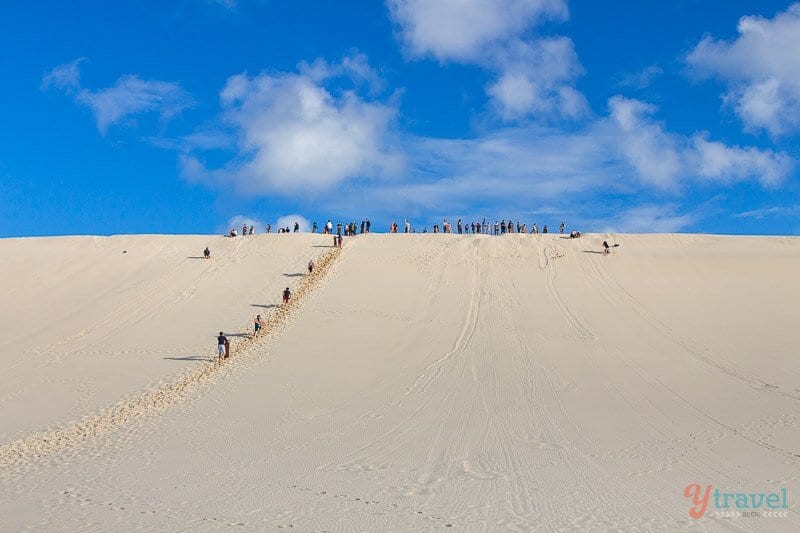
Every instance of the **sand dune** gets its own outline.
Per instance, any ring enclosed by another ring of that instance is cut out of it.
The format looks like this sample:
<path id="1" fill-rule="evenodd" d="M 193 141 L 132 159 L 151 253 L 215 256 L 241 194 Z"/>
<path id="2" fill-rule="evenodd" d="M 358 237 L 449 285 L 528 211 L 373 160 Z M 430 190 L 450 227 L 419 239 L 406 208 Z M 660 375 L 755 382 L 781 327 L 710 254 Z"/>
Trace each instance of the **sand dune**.
<path id="1" fill-rule="evenodd" d="M 96 238 L 13 239 L 1 241 L 0 287 L 6 295 L 0 353 L 7 371 L 0 375 L 0 522 L 2 529 L 97 530 L 273 529 L 291 526 L 299 530 L 520 529 L 753 529 L 780 531 L 798 530 L 797 498 L 800 493 L 800 328 L 800 239 L 626 234 L 616 255 L 598 255 L 600 235 L 571 240 L 557 236 L 368 235 L 352 239 L 314 278 L 298 277 L 308 259 L 330 253 L 326 236 L 273 235 L 243 238 L 151 236 Z M 683 489 L 692 482 L 745 493 L 788 492 L 786 516 L 727 517 L 711 506 L 701 519 L 691 518 Z M 213 356 L 215 331 L 248 332 L 251 317 L 262 310 L 276 326 L 254 342 L 238 337 L 240 351 L 221 366 L 201 359 Z M 273 305 L 286 284 L 296 288 L 298 298 L 286 309 L 259 307 Z M 208 243 L 215 253 L 214 260 L 191 259 Z"/>

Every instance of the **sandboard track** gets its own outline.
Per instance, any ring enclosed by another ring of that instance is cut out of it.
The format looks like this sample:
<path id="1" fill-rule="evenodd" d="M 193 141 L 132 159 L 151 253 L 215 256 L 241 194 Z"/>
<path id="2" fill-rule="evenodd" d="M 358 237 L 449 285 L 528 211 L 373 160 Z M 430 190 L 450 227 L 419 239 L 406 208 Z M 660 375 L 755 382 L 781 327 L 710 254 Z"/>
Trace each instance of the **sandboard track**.
<path id="1" fill-rule="evenodd" d="M 313 273 L 302 278 L 294 289 L 292 298 L 288 304 L 273 309 L 266 318 L 269 327 L 266 332 L 256 337 L 249 337 L 237 343 L 235 354 L 228 360 L 222 363 L 205 363 L 164 382 L 80 420 L 61 425 L 3 444 L 0 448 L 0 465 L 3 475 L 12 475 L 33 461 L 72 449 L 83 443 L 109 434 L 117 429 L 161 412 L 185 400 L 202 385 L 221 379 L 243 365 L 251 364 L 260 358 L 263 352 L 262 347 L 285 327 L 286 322 L 323 280 L 343 250 L 334 248 L 318 260 Z"/>
<path id="2" fill-rule="evenodd" d="M 800 397 L 786 392 L 738 367 L 730 361 L 724 361 L 702 352 L 690 345 L 667 324 L 647 310 L 644 305 L 601 266 L 601 259 L 595 258 L 588 258 L 589 270 L 588 275 L 600 281 L 596 284 L 604 298 L 610 302 L 633 310 L 649 326 L 664 338 L 677 345 L 693 359 L 709 367 L 714 368 L 736 380 L 742 382 L 755 389 L 769 392 L 783 397 L 795 402 L 800 401 Z"/>

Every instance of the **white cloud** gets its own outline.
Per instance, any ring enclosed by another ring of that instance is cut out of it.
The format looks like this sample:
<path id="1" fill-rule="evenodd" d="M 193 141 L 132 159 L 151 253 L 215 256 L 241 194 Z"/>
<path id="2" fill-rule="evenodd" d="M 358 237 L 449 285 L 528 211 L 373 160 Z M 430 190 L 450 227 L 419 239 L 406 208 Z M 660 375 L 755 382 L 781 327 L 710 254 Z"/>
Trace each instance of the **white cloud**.
<path id="1" fill-rule="evenodd" d="M 151 81 L 143 80 L 135 75 L 129 75 L 119 78 L 114 86 L 94 91 L 81 87 L 79 65 L 83 57 L 70 63 L 58 66 L 44 76 L 42 82 L 43 88 L 54 87 L 63 90 L 68 94 L 74 94 L 77 102 L 90 108 L 94 113 L 98 129 L 104 135 L 108 127 L 121 121 L 127 117 L 141 113 L 156 112 L 165 120 L 171 118 L 194 105 L 193 99 L 181 86 L 176 83 L 155 80 Z"/>
<path id="2" fill-rule="evenodd" d="M 308 232 L 312 230 L 312 225 L 308 219 L 298 214 L 292 214 L 279 217 L 273 226 L 273 232 L 277 231 L 280 228 L 289 228 L 290 232 L 294 230 L 294 223 L 299 223 L 299 232 Z"/>
<path id="3" fill-rule="evenodd" d="M 697 220 L 696 216 L 689 214 L 678 214 L 675 206 L 667 205 L 647 205 L 627 209 L 620 214 L 616 222 L 612 223 L 605 231 L 610 232 L 641 233 L 666 233 L 677 232 L 689 226 Z"/>
<path id="4" fill-rule="evenodd" d="M 230 77 L 220 95 L 225 120 L 238 134 L 238 156 L 223 169 L 205 171 L 200 160 L 193 156 L 185 156 L 182 161 L 183 173 L 191 178 L 235 184 L 239 190 L 249 193 L 317 194 L 346 183 L 348 179 L 377 177 L 391 174 L 401 163 L 396 155 L 386 149 L 389 125 L 396 113 L 394 105 L 364 100 L 353 89 L 335 93 L 323 85 L 330 75 L 353 72 L 352 64 L 342 64 L 341 69 L 319 62 L 311 66 L 302 64 L 300 73 L 261 74 L 253 77 L 243 74 Z"/>
<path id="5" fill-rule="evenodd" d="M 182 111 L 193 106 L 194 102 L 190 95 L 175 83 L 160 81 L 146 81 L 134 75 L 128 75 L 119 79 L 113 87 L 94 91 L 83 89 L 77 94 L 76 100 L 81 103 L 91 108 L 95 115 L 97 126 L 101 133 L 105 133 L 110 126 L 119 122 L 126 117 L 137 114 L 151 112 L 156 112 L 165 120 L 173 117 Z"/>
<path id="6" fill-rule="evenodd" d="M 687 60 L 694 74 L 700 77 L 717 77 L 725 81 L 729 87 L 724 101 L 735 110 L 749 131 L 765 130 L 775 137 L 800 130 L 800 3 L 794 3 L 771 19 L 755 16 L 747 16 L 740 19 L 738 26 L 738 37 L 731 41 L 719 41 L 709 37 L 704 38 L 688 55 Z"/>
<path id="7" fill-rule="evenodd" d="M 42 83 L 42 88 L 47 89 L 52 87 L 66 91 L 69 95 L 80 88 L 80 71 L 79 64 L 87 58 L 78 58 L 71 62 L 57 66 L 43 76 Z"/>
<path id="8" fill-rule="evenodd" d="M 262 220 L 250 216 L 242 215 L 236 215 L 228 220 L 227 224 L 223 231 L 227 236 L 231 229 L 235 229 L 238 235 L 242 235 L 242 226 L 245 225 L 248 227 L 253 226 L 256 233 L 264 233 L 266 224 Z"/>
<path id="9" fill-rule="evenodd" d="M 565 0 L 388 0 L 388 4 L 393 19 L 399 26 L 402 38 L 408 52 L 414 56 L 430 55 L 440 60 L 476 61 L 483 58 L 486 50 L 492 46 L 518 36 L 527 28 L 546 18 L 561 20 L 568 18 L 568 10 Z"/>
<path id="10" fill-rule="evenodd" d="M 609 100 L 610 115 L 608 119 L 600 122 L 599 131 L 609 139 L 611 148 L 634 169 L 640 181 L 658 188 L 677 190 L 683 182 L 696 178 L 727 183 L 750 180 L 758 181 L 767 186 L 775 186 L 790 174 L 794 167 L 795 161 L 786 154 L 749 147 L 732 147 L 719 142 L 708 140 L 706 133 L 698 133 L 691 137 L 687 137 L 668 132 L 662 123 L 655 120 L 651 116 L 656 110 L 654 106 L 637 100 L 616 96 Z"/>
<path id="11" fill-rule="evenodd" d="M 693 137 L 692 142 L 695 158 L 694 164 L 697 174 L 701 177 L 726 182 L 740 181 L 755 178 L 765 186 L 776 186 L 791 173 L 795 166 L 794 160 L 785 153 L 775 153 L 770 150 L 762 150 L 752 147 L 731 147 L 719 142 L 707 140 L 707 134 L 698 134 Z"/>
<path id="12" fill-rule="evenodd" d="M 571 119 L 580 118 L 588 114 L 588 102 L 573 85 L 583 71 L 571 40 L 565 37 L 545 38 L 531 38 L 527 31 L 544 19 L 564 20 L 569 16 L 565 0 L 390 0 L 388 4 L 393 18 L 399 28 L 407 53 L 413 57 L 433 57 L 441 61 L 452 61 L 477 64 L 496 75 L 486 91 L 503 120 L 513 121 L 529 117 Z"/>
<path id="13" fill-rule="evenodd" d="M 499 52 L 496 62 L 500 67 L 500 76 L 486 91 L 497 105 L 503 118 L 507 120 L 512 120 L 531 115 L 545 116 L 555 114 L 562 118 L 573 119 L 588 115 L 588 104 L 582 94 L 571 86 L 583 71 L 571 40 L 564 37 L 530 41 L 516 41 L 508 44 L 506 48 Z"/>

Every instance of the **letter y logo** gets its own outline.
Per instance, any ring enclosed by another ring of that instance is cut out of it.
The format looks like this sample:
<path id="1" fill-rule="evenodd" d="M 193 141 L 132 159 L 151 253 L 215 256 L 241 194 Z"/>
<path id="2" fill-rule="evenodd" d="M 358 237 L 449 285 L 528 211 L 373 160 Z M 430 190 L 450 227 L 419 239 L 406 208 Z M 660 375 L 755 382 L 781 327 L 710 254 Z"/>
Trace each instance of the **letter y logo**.
<path id="1" fill-rule="evenodd" d="M 711 484 L 706 486 L 704 491 L 701 495 L 702 488 L 698 483 L 693 483 L 686 486 L 683 492 L 684 496 L 692 499 L 693 506 L 689 511 L 690 517 L 697 519 L 701 518 L 705 513 L 708 506 L 710 494 L 712 488 Z"/>

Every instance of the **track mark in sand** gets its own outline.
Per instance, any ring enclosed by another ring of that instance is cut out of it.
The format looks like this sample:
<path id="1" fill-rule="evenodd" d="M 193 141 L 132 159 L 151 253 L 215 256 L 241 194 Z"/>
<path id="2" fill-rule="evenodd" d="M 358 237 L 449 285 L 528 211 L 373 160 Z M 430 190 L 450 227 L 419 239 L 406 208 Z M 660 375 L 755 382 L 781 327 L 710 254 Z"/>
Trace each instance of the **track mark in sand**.
<path id="1" fill-rule="evenodd" d="M 565 250 L 561 247 L 557 245 L 548 245 L 544 248 L 539 250 L 539 266 L 545 273 L 547 289 L 557 308 L 567 323 L 574 330 L 575 330 L 580 338 L 590 340 L 597 340 L 598 338 L 569 307 L 557 289 L 555 284 L 557 275 L 557 269 L 553 267 L 553 261 L 566 255 Z"/>
<path id="2" fill-rule="evenodd" d="M 773 393 L 796 402 L 800 400 L 800 396 L 783 391 L 777 386 L 762 380 L 737 367 L 729 361 L 721 361 L 692 347 L 685 341 L 667 324 L 653 315 L 626 289 L 615 279 L 606 273 L 595 258 L 589 258 L 590 273 L 599 278 L 603 282 L 596 284 L 602 291 L 608 292 L 609 296 L 617 299 L 619 303 L 633 310 L 650 326 L 663 337 L 681 348 L 692 358 L 706 365 L 717 369 L 730 377 L 746 384 L 752 388 Z M 609 286 L 613 291 L 605 290 Z"/>
<path id="3" fill-rule="evenodd" d="M 0 445 L 0 468 L 20 467 L 38 459 L 68 450 L 87 441 L 106 435 L 119 428 L 141 419 L 159 413 L 184 400 L 201 385 L 230 374 L 234 369 L 258 360 L 259 348 L 266 344 L 278 331 L 282 330 L 293 313 L 324 278 L 341 253 L 342 249 L 334 248 L 318 260 L 313 273 L 302 278 L 293 292 L 293 297 L 288 304 L 273 309 L 266 318 L 270 329 L 257 337 L 249 337 L 235 344 L 235 355 L 223 363 L 215 362 L 197 367 L 175 378 L 78 421 L 66 424 Z"/>
<path id="4" fill-rule="evenodd" d="M 477 254 L 477 247 L 473 246 L 474 255 L 473 260 L 472 284 L 469 291 L 470 297 L 467 318 L 456 340 L 452 349 L 433 362 L 426 366 L 414 384 L 409 387 L 404 395 L 415 392 L 420 393 L 426 391 L 441 372 L 444 365 L 447 361 L 463 353 L 469 344 L 477 328 L 481 296 L 481 289 L 479 281 L 479 270 Z M 447 268 L 445 264 L 443 268 Z"/>

